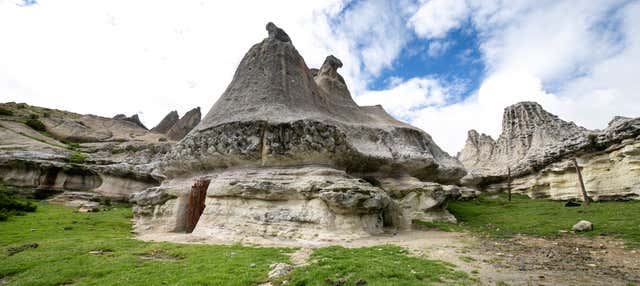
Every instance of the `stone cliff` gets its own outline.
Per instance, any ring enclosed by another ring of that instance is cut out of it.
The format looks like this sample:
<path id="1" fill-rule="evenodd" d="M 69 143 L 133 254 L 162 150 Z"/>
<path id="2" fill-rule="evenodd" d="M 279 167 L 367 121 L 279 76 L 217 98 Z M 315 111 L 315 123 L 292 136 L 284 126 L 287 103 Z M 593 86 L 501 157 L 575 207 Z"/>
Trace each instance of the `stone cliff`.
<path id="1" fill-rule="evenodd" d="M 580 198 L 577 176 L 571 160 L 576 157 L 582 170 L 588 194 L 595 199 L 639 198 L 640 194 L 640 175 L 638 166 L 640 162 L 635 154 L 638 147 L 640 137 L 640 118 L 633 119 L 620 117 L 614 118 L 606 129 L 599 131 L 591 131 L 576 125 L 572 122 L 567 122 L 544 110 L 539 104 L 532 102 L 522 102 L 506 108 L 503 117 L 503 130 L 497 141 L 484 134 L 480 135 L 474 130 L 470 131 L 465 147 L 458 155 L 458 159 L 464 164 L 469 173 L 463 180 L 466 184 L 474 185 L 487 190 L 505 190 L 508 170 L 514 179 L 512 185 L 514 191 L 528 194 L 533 197 L 547 197 L 558 199 Z"/>

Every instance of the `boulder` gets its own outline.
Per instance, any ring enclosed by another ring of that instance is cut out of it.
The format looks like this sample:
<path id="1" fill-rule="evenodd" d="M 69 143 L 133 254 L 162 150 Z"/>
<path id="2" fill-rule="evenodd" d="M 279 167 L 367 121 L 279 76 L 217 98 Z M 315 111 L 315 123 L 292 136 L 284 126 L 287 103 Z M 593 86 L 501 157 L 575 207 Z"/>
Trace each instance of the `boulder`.
<path id="1" fill-rule="evenodd" d="M 573 231 L 581 232 L 594 230 L 593 229 L 593 224 L 590 222 L 585 220 L 581 220 L 571 227 Z"/>

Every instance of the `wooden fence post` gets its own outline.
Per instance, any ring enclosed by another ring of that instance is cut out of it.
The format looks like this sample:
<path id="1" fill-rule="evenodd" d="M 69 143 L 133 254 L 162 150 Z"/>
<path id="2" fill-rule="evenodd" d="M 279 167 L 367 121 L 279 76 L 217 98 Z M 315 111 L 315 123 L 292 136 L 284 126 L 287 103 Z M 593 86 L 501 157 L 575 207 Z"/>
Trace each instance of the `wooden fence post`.
<path id="1" fill-rule="evenodd" d="M 577 162 L 576 158 L 573 158 L 572 160 L 576 170 L 578 177 L 584 202 L 585 207 L 587 207 L 588 206 L 590 201 L 585 187 L 580 169 Z"/>
<path id="2" fill-rule="evenodd" d="M 511 180 L 510 167 L 508 167 L 508 177 L 507 182 L 508 196 L 508 200 L 510 203 L 512 199 L 511 184 Z"/>

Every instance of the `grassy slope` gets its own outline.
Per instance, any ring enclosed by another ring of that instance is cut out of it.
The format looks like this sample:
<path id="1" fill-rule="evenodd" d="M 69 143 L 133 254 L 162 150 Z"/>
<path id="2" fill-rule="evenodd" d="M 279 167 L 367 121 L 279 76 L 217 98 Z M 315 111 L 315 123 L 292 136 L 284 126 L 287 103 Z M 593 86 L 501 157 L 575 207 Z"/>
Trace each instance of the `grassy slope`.
<path id="1" fill-rule="evenodd" d="M 594 230 L 582 234 L 590 236 L 605 234 L 615 234 L 626 240 L 630 246 L 640 247 L 640 201 L 614 202 L 592 202 L 589 207 L 576 207 L 570 208 L 564 207 L 564 202 L 545 200 L 533 200 L 523 196 L 514 196 L 513 201 L 508 203 L 505 197 L 493 198 L 481 197 L 477 200 L 452 202 L 449 206 L 449 210 L 458 218 L 461 223 L 457 225 L 438 224 L 434 226 L 447 230 L 457 230 L 466 229 L 476 232 L 487 233 L 497 236 L 508 236 L 519 233 L 524 234 L 547 236 L 557 235 L 560 230 L 569 230 L 578 220 L 587 220 L 593 222 Z"/>
<path id="2" fill-rule="evenodd" d="M 11 285 L 60 285 L 67 282 L 76 285 L 255 285 L 266 280 L 270 263 L 288 262 L 288 255 L 294 249 L 207 245 L 192 245 L 165 243 L 148 243 L 130 239 L 131 208 L 119 208 L 97 213 L 75 213 L 72 209 L 62 206 L 39 203 L 37 211 L 23 216 L 12 217 L 7 222 L 0 222 L 0 250 L 28 243 L 39 243 L 38 248 L 25 250 L 12 256 L 0 252 L 0 279 L 8 276 Z M 331 247 L 317 250 L 311 259 L 318 262 L 295 269 L 290 285 L 327 285 L 326 279 L 340 283 L 342 278 L 349 286 L 362 279 L 369 285 L 428 285 L 435 281 L 445 281 L 457 284 L 469 281 L 466 274 L 456 271 L 449 265 L 440 262 L 410 257 L 400 248 L 392 245 L 372 248 L 350 249 Z M 183 259 L 170 261 L 144 260 L 139 256 L 157 251 Z M 93 250 L 109 250 L 113 253 L 99 255 L 87 254 Z"/>
<path id="3" fill-rule="evenodd" d="M 291 276 L 291 285 L 343 285 L 366 285 L 402 285 L 428 285 L 446 282 L 446 285 L 462 285 L 470 281 L 466 273 L 452 270 L 452 266 L 447 264 L 408 256 L 405 249 L 395 246 L 383 246 L 352 249 L 340 247 L 332 247 L 322 248 L 314 252 L 310 258 L 317 263 L 296 269 Z"/>
<path id="4" fill-rule="evenodd" d="M 0 259 L 0 277 L 10 276 L 11 285 L 59 285 L 65 283 L 73 283 L 77 285 L 249 285 L 265 280 L 270 264 L 276 262 L 285 262 L 289 259 L 284 252 L 291 250 L 272 248 L 251 248 L 238 246 L 184 245 L 165 243 L 146 243 L 129 238 L 131 208 L 121 208 L 99 213 L 74 213 L 71 208 L 55 205 L 39 204 L 36 213 L 12 218 L 8 221 L 0 223 L 0 247 L 16 246 L 26 243 L 39 243 L 38 249 L 30 249 L 9 257 L 3 253 Z M 184 259 L 172 261 L 144 260 L 138 256 L 158 250 Z M 114 253 L 99 255 L 87 254 L 93 250 L 110 250 Z M 63 229 L 70 226 L 70 230 Z"/>

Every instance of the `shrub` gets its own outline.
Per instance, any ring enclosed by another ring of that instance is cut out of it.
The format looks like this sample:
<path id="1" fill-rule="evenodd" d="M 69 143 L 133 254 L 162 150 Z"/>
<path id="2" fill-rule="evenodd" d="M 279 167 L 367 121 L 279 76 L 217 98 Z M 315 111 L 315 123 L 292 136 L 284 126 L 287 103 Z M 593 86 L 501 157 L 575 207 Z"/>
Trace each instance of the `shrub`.
<path id="1" fill-rule="evenodd" d="M 21 215 L 25 212 L 33 212 L 36 210 L 36 206 L 30 202 L 21 200 L 17 198 L 15 194 L 9 192 L 2 186 L 0 186 L 0 221 L 5 220 L 12 215 Z"/>
<path id="2" fill-rule="evenodd" d="M 83 163 L 88 157 L 88 155 L 83 153 L 78 152 L 74 152 L 70 154 L 69 160 L 74 163 Z"/>
<path id="3" fill-rule="evenodd" d="M 13 111 L 9 109 L 1 107 L 0 108 L 0 116 L 10 116 L 14 115 Z"/>
<path id="4" fill-rule="evenodd" d="M 46 127 L 45 126 L 40 120 L 31 118 L 24 123 L 33 129 L 37 131 L 41 131 L 42 132 L 46 131 Z"/>

